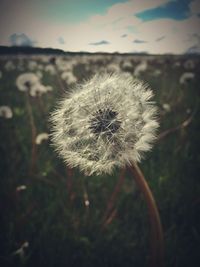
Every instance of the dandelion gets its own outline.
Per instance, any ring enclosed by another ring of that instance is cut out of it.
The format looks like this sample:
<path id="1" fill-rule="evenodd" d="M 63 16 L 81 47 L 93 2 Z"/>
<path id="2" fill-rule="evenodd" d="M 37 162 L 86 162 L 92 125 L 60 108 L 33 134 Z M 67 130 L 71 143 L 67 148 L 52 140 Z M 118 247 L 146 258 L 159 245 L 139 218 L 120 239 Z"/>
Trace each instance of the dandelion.
<path id="1" fill-rule="evenodd" d="M 61 74 L 61 78 L 66 81 L 67 84 L 70 85 L 77 82 L 77 79 L 71 71 L 66 71 Z"/>
<path id="2" fill-rule="evenodd" d="M 158 126 L 156 119 L 156 108 L 150 100 L 153 95 L 152 91 L 144 83 L 130 77 L 130 75 L 119 75 L 115 74 L 111 75 L 106 74 L 102 76 L 95 76 L 89 81 L 70 94 L 70 96 L 61 101 L 59 108 L 53 113 L 51 119 L 53 126 L 52 140 L 60 156 L 63 157 L 70 167 L 78 166 L 89 175 L 94 174 L 111 173 L 115 166 L 123 167 L 127 164 L 140 161 L 144 152 L 150 150 L 151 145 L 155 138 L 155 133 Z"/>
<path id="3" fill-rule="evenodd" d="M 56 73 L 54 66 L 50 65 L 49 63 L 47 66 L 46 64 L 44 71 L 45 69 L 45 72 L 49 73 L 51 75 L 55 75 Z"/>
<path id="4" fill-rule="evenodd" d="M 39 145 L 44 141 L 48 140 L 49 136 L 47 133 L 41 133 L 37 135 L 35 142 L 38 146 Z"/>
<path id="5" fill-rule="evenodd" d="M 116 166 L 123 168 L 128 165 L 147 203 L 152 231 L 152 266 L 162 266 L 163 258 L 163 241 L 162 228 L 159 215 L 155 201 L 142 173 L 136 163 L 140 161 L 143 156 L 143 153 L 150 150 L 152 146 L 158 126 L 156 119 L 157 109 L 152 99 L 153 94 L 146 84 L 126 74 L 105 74 L 101 76 L 96 75 L 88 81 L 81 85 L 78 85 L 76 89 L 68 94 L 59 104 L 57 109 L 52 114 L 50 120 L 52 124 L 52 128 L 51 139 L 58 153 L 70 167 L 78 167 L 87 175 L 98 174 L 110 174 Z M 85 205 L 89 205 L 88 201 Z"/>
<path id="6" fill-rule="evenodd" d="M 148 64 L 147 66 L 147 61 L 143 61 L 137 65 L 134 71 L 134 76 L 137 77 L 141 75 L 141 73 L 145 72 L 147 70 Z"/>
<path id="7" fill-rule="evenodd" d="M 186 84 L 194 79 L 195 76 L 194 73 L 190 72 L 186 72 L 182 74 L 179 80 L 179 83 L 182 84 Z"/>
<path id="8" fill-rule="evenodd" d="M 45 86 L 41 84 L 38 83 L 38 84 L 33 85 L 30 89 L 30 95 L 33 97 L 40 96 L 44 94 L 53 90 L 51 86 Z"/>
<path id="9" fill-rule="evenodd" d="M 8 119 L 12 118 L 13 117 L 13 113 L 10 107 L 8 106 L 0 106 L 0 117 L 2 117 Z"/>
<path id="10" fill-rule="evenodd" d="M 16 84 L 17 88 L 21 91 L 26 91 L 36 84 L 40 83 L 39 82 L 39 78 L 36 74 L 32 73 L 23 73 L 18 76 L 16 80 Z"/>

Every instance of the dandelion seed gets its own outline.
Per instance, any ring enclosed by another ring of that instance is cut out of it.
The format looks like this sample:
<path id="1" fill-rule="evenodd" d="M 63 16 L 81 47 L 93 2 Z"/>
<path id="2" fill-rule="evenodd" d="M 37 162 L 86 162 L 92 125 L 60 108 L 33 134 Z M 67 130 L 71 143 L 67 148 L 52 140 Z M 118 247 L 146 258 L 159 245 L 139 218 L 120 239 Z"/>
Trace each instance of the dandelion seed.
<path id="1" fill-rule="evenodd" d="M 0 117 L 2 117 L 8 119 L 12 118 L 13 117 L 13 113 L 10 107 L 8 106 L 0 106 Z"/>
<path id="2" fill-rule="evenodd" d="M 39 145 L 44 141 L 48 140 L 49 136 L 47 133 L 41 133 L 37 135 L 35 142 L 38 146 Z"/>
<path id="3" fill-rule="evenodd" d="M 101 76 L 96 75 L 90 80 L 79 86 L 65 98 L 60 102 L 58 108 L 51 114 L 52 130 L 51 138 L 54 145 L 59 154 L 70 167 L 78 167 L 88 175 L 96 174 L 111 173 L 115 167 L 124 167 L 125 165 L 140 161 L 144 152 L 150 150 L 155 137 L 155 133 L 158 126 L 156 119 L 157 109 L 151 99 L 153 95 L 152 91 L 142 82 L 132 78 L 131 75 L 117 74 L 105 74 Z"/>

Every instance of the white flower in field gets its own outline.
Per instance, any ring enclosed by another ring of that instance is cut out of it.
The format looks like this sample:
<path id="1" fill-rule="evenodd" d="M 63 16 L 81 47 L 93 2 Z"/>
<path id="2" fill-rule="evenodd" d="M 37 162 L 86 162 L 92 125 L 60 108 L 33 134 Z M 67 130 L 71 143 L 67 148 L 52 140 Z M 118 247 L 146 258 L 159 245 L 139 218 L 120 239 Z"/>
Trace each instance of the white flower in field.
<path id="1" fill-rule="evenodd" d="M 118 63 L 109 63 L 111 64 L 107 65 L 106 70 L 107 68 L 107 71 L 112 73 L 116 72 L 120 72 L 120 67 Z"/>
<path id="2" fill-rule="evenodd" d="M 59 154 L 70 167 L 77 166 L 88 175 L 107 173 L 111 173 L 115 166 L 123 167 L 127 164 L 140 161 L 144 152 L 150 150 L 155 137 L 155 133 L 158 126 L 156 119 L 157 109 L 151 99 L 153 95 L 152 91 L 142 82 L 132 78 L 131 75 L 126 75 L 122 74 L 105 74 L 101 76 L 96 75 L 87 82 L 82 85 L 77 86 L 77 89 L 61 100 L 57 109 L 51 114 L 52 132 L 51 137 L 54 145 Z"/>
<path id="3" fill-rule="evenodd" d="M 194 79 L 195 75 L 194 73 L 190 72 L 186 72 L 182 74 L 179 80 L 179 83 L 182 84 L 187 84 L 185 83 L 189 82 Z"/>
<path id="4" fill-rule="evenodd" d="M 8 61 L 7 61 L 4 67 L 7 71 L 10 71 L 15 70 L 16 67 L 15 67 L 14 63 L 10 60 Z"/>
<path id="5" fill-rule="evenodd" d="M 54 66 L 53 66 L 49 64 L 47 65 L 46 65 L 44 69 L 45 71 L 46 72 L 50 74 L 51 75 L 55 75 L 56 73 Z"/>
<path id="6" fill-rule="evenodd" d="M 38 146 L 39 145 L 44 141 L 48 140 L 49 138 L 49 134 L 45 133 L 41 133 L 37 135 L 35 142 Z"/>
<path id="7" fill-rule="evenodd" d="M 132 62 L 129 60 L 124 60 L 122 63 L 121 68 L 122 66 L 122 70 L 127 71 L 132 71 L 133 67 Z"/>
<path id="8" fill-rule="evenodd" d="M 134 71 L 134 76 L 137 77 L 141 75 L 141 73 L 146 71 L 148 66 L 147 63 L 147 61 L 143 61 L 137 65 Z"/>
<path id="9" fill-rule="evenodd" d="M 66 81 L 67 84 L 70 85 L 77 82 L 77 79 L 71 71 L 66 71 L 61 74 L 61 78 Z"/>
<path id="10" fill-rule="evenodd" d="M 29 92 L 32 97 L 40 96 L 44 94 L 53 90 L 51 86 L 44 86 L 43 84 L 37 83 L 35 84 L 31 87 Z"/>
<path id="11" fill-rule="evenodd" d="M 0 117 L 2 117 L 8 119 L 12 118 L 13 117 L 13 113 L 10 107 L 8 106 L 0 106 Z"/>
<path id="12" fill-rule="evenodd" d="M 20 91 L 24 91 L 28 90 L 33 86 L 36 84 L 38 84 L 40 82 L 39 78 L 36 74 L 32 73 L 22 73 L 24 74 L 20 74 L 17 78 L 16 81 L 16 85 Z"/>

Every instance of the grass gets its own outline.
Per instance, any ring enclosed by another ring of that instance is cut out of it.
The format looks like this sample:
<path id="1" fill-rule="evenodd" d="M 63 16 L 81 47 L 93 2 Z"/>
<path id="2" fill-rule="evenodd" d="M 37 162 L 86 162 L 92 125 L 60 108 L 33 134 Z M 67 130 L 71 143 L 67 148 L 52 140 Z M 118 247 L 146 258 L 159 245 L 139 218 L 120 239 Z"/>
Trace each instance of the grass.
<path id="1" fill-rule="evenodd" d="M 90 267 L 147 266 L 149 256 L 149 230 L 147 209 L 130 173 L 126 171 L 126 178 L 121 185 L 113 207 L 113 216 L 105 229 L 102 229 L 102 222 L 108 203 L 120 176 L 120 170 L 116 170 L 112 176 L 85 177 L 75 168 L 72 177 L 62 161 L 56 154 L 50 145 L 49 141 L 45 141 L 40 145 L 35 145 L 32 131 L 30 121 L 30 113 L 27 108 L 27 100 L 31 107 L 36 131 L 36 135 L 43 132 L 49 132 L 48 116 L 55 106 L 56 101 L 63 95 L 57 77 L 45 71 L 45 66 L 49 64 L 49 56 L 16 56 L 12 57 L 0 56 L 0 70 L 2 74 L 0 81 L 0 106 L 7 105 L 12 109 L 13 115 L 11 119 L 0 118 L 0 151 L 1 155 L 0 164 L 1 227 L 0 242 L 1 246 L 0 255 L 1 266 L 39 266 L 58 267 L 67 266 Z M 78 81 L 82 81 L 97 72 L 106 71 L 111 63 L 125 72 L 124 62 L 130 61 L 132 68 L 126 69 L 132 74 L 139 63 L 145 59 L 148 63 L 148 68 L 140 74 L 140 78 L 150 84 L 154 91 L 156 101 L 160 111 L 160 133 L 180 126 L 157 142 L 153 149 L 140 164 L 158 205 L 164 230 L 165 246 L 165 267 L 196 267 L 200 265 L 200 218 L 199 214 L 200 194 L 199 169 L 200 164 L 199 147 L 199 122 L 200 112 L 199 108 L 200 58 L 191 56 L 132 56 L 110 55 L 98 56 L 94 55 L 86 56 L 71 55 L 62 58 L 57 61 L 58 75 L 62 74 L 64 68 L 69 68 Z M 41 82 L 45 85 L 51 85 L 54 90 L 41 96 L 31 97 L 18 90 L 15 82 L 18 75 L 25 72 L 30 72 L 42 74 Z M 191 72 L 195 74 L 194 79 L 183 84 L 179 82 L 181 75 L 186 72 Z M 31 168 L 31 152 L 35 146 L 35 164 Z M 6 65 L 9 60 L 13 65 L 13 70 L 7 70 Z M 68 81 L 62 81 L 67 91 L 71 86 Z M 30 60 L 37 63 L 34 69 L 30 69 Z M 22 185 L 26 185 L 26 189 L 21 191 L 17 188 Z M 22 250 L 22 245 L 27 241 L 29 245 Z M 155 70 L 161 70 L 159 76 L 154 74 Z M 189 124 L 185 126 L 183 122 L 190 118 Z M 188 70 L 187 62 L 193 62 Z M 87 199 L 90 206 L 85 205 Z M 18 253 L 20 248 L 22 253 Z"/>

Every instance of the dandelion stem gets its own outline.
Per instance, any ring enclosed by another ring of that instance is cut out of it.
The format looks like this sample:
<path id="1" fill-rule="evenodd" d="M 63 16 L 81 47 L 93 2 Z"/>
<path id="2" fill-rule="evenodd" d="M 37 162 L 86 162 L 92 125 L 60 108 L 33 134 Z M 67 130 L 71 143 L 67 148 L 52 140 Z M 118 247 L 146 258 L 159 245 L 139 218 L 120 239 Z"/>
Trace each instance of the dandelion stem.
<path id="1" fill-rule="evenodd" d="M 31 161 L 29 169 L 29 174 L 32 174 L 35 167 L 36 157 L 36 145 L 35 141 L 36 137 L 36 128 L 35 124 L 34 119 L 32 108 L 30 102 L 29 96 L 27 90 L 26 92 L 26 104 L 28 112 L 29 119 L 31 127 L 31 132 L 32 138 L 31 136 L 32 141 L 31 156 Z"/>
<path id="2" fill-rule="evenodd" d="M 147 183 L 143 174 L 138 166 L 134 163 L 130 169 L 140 190 L 142 192 L 147 204 L 148 209 L 151 228 L 151 259 L 150 266 L 153 267 L 163 267 L 164 265 L 164 243 L 162 227 L 159 214 L 155 200 L 151 191 Z"/>
<path id="3" fill-rule="evenodd" d="M 111 223 L 112 219 L 111 221 L 109 220 L 110 216 L 110 214 L 109 214 L 113 208 L 115 201 L 116 203 L 116 198 L 118 194 L 125 179 L 125 169 L 122 169 L 122 170 L 119 177 L 118 181 L 111 196 L 107 205 L 107 207 L 103 217 L 103 227 L 104 227 L 109 223 L 107 222 Z M 114 217 L 112 216 L 111 216 L 112 218 Z"/>

